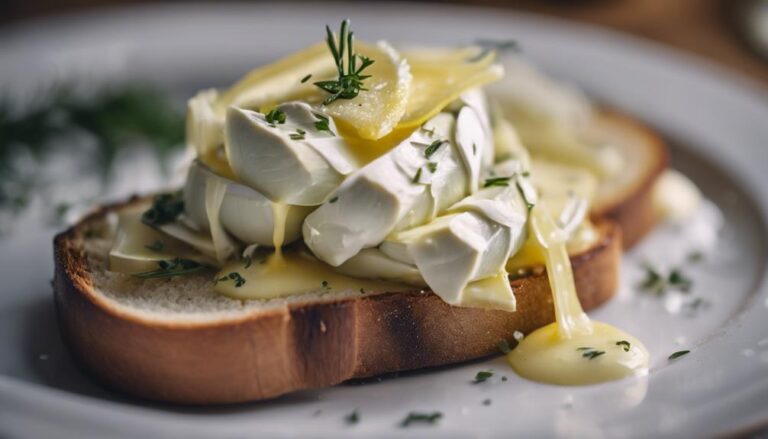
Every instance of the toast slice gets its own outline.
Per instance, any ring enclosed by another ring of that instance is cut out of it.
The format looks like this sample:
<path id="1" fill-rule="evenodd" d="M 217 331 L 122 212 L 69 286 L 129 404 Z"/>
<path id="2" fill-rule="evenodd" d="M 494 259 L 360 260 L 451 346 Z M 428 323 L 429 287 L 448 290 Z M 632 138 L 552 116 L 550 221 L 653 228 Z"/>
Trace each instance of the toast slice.
<path id="1" fill-rule="evenodd" d="M 55 238 L 55 267 L 54 292 L 60 326 L 68 346 L 85 368 L 109 387 L 143 398 L 189 404 L 232 403 L 271 398 L 294 391 L 329 386 L 348 380 L 393 372 L 456 363 L 497 353 L 499 340 L 510 339 L 514 331 L 528 333 L 554 320 L 552 297 L 544 267 L 533 267 L 529 275 L 511 280 L 519 311 L 513 313 L 449 306 L 430 291 L 386 292 L 343 291 L 325 294 L 310 293 L 285 299 L 238 301 L 213 293 L 212 274 L 206 273 L 161 280 L 143 280 L 106 270 L 107 253 L 111 245 L 111 216 L 121 209 L 143 200 L 135 198 L 127 202 L 101 208 Z M 611 220 L 598 220 L 595 224 L 600 236 L 592 247 L 571 256 L 579 298 L 585 310 L 591 310 L 612 297 L 617 288 L 621 250 L 621 230 Z"/>
<path id="2" fill-rule="evenodd" d="M 630 248 L 641 240 L 659 221 L 653 203 L 653 188 L 668 166 L 669 160 L 668 148 L 662 139 L 651 129 L 635 119 L 618 112 L 605 109 L 597 113 L 593 121 L 593 131 L 604 142 L 618 149 L 627 166 L 617 175 L 601 182 L 592 204 L 591 217 L 596 218 L 609 218 L 618 224 L 622 231 L 624 248 Z"/>

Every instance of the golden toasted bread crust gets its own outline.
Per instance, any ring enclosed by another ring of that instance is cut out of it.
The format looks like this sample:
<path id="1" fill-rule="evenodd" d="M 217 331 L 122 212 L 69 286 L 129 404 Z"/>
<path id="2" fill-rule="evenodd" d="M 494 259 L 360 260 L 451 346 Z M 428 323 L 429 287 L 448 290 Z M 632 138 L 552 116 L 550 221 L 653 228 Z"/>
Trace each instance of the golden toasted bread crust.
<path id="1" fill-rule="evenodd" d="M 624 248 L 630 248 L 641 240 L 659 221 L 653 205 L 653 189 L 661 174 L 667 169 L 669 162 L 668 148 L 663 139 L 651 129 L 636 119 L 612 110 L 602 110 L 598 117 L 603 124 L 619 125 L 639 139 L 642 139 L 642 144 L 648 148 L 651 159 L 643 173 L 643 177 L 639 179 L 619 197 L 615 201 L 594 207 L 591 213 L 592 218 L 608 218 L 615 222 L 621 229 Z"/>
<path id="2" fill-rule="evenodd" d="M 67 344 L 85 368 L 108 386 L 142 398 L 190 404 L 231 403 L 271 398 L 294 391 L 329 386 L 348 380 L 386 373 L 454 363 L 498 353 L 497 343 L 503 338 L 511 341 L 514 330 L 527 333 L 554 320 L 551 292 L 544 270 L 512 281 L 519 309 L 513 313 L 449 306 L 431 292 L 386 293 L 307 304 L 289 304 L 279 308 L 245 314 L 241 319 L 185 323 L 152 320 L 116 307 L 94 289 L 82 236 L 89 227 L 103 221 L 106 214 L 134 201 L 102 208 L 55 238 L 55 264 L 54 293 L 60 325 Z M 571 258 L 580 301 L 586 310 L 592 309 L 609 299 L 617 289 L 621 246 L 621 232 L 612 222 L 599 220 L 596 224 L 602 238 L 591 248 Z"/>

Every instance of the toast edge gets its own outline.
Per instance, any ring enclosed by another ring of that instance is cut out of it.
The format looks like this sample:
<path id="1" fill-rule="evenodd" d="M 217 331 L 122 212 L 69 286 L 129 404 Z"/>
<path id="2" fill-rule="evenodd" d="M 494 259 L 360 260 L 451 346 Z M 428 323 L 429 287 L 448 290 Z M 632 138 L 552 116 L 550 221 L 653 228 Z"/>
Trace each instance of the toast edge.
<path id="1" fill-rule="evenodd" d="M 273 310 L 251 314 L 237 321 L 213 321 L 202 324 L 159 324 L 113 308 L 92 288 L 85 251 L 76 239 L 86 226 L 113 211 L 140 200 L 135 196 L 128 201 L 99 209 L 54 239 L 55 253 L 54 295 L 59 323 L 65 342 L 81 364 L 107 386 L 141 398 L 188 404 L 234 403 L 271 398 L 299 390 L 331 386 L 350 379 L 461 362 L 498 353 L 497 343 L 517 330 L 526 333 L 554 321 L 553 305 L 546 273 L 542 270 L 511 282 L 518 301 L 518 311 L 514 313 L 455 307 L 446 304 L 431 292 L 387 293 L 313 304 L 292 304 Z M 593 309 L 612 297 L 618 286 L 622 231 L 613 222 L 601 220 L 596 223 L 602 238 L 591 249 L 571 257 L 579 297 L 585 310 Z"/>
<path id="2" fill-rule="evenodd" d="M 603 108 L 600 113 L 601 118 L 615 124 L 619 124 L 630 128 L 639 135 L 645 138 L 645 143 L 653 148 L 656 159 L 654 166 L 629 192 L 621 201 L 597 207 L 589 214 L 593 219 L 600 218 L 609 218 L 621 227 L 623 248 L 628 250 L 644 238 L 659 222 L 653 204 L 653 189 L 662 173 L 669 168 L 670 158 L 667 143 L 653 129 L 638 120 L 612 108 Z"/>

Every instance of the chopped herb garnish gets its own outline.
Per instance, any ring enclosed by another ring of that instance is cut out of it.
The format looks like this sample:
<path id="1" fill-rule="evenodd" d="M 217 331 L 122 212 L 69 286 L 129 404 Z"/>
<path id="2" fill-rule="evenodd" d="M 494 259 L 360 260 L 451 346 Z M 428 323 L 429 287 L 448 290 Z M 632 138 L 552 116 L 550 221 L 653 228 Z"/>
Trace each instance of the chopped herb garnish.
<path id="1" fill-rule="evenodd" d="M 485 180 L 485 182 L 483 186 L 485 188 L 489 187 L 502 186 L 509 186 L 509 182 L 512 177 L 492 177 L 494 178 L 489 178 Z"/>
<path id="2" fill-rule="evenodd" d="M 252 256 L 248 255 L 250 256 L 245 256 L 243 259 L 244 263 L 244 267 L 245 269 L 249 268 L 252 264 Z"/>
<path id="3" fill-rule="evenodd" d="M 620 347 L 626 352 L 628 352 L 629 351 L 631 346 L 629 341 L 624 340 L 620 340 L 622 341 L 617 341 L 615 344 Z"/>
<path id="4" fill-rule="evenodd" d="M 660 296 L 670 289 L 676 289 L 685 292 L 689 292 L 693 285 L 693 281 L 682 273 L 678 268 L 672 269 L 667 276 L 663 276 L 657 269 L 646 263 L 644 266 L 646 277 L 640 284 L 640 288 Z"/>
<path id="5" fill-rule="evenodd" d="M 509 344 L 509 342 L 505 339 L 501 339 L 497 344 L 498 349 L 504 354 L 508 354 L 512 350 Z"/>
<path id="6" fill-rule="evenodd" d="M 424 152 L 425 157 L 428 159 L 445 143 L 448 141 L 444 140 L 436 140 L 434 141 L 428 145 Z"/>
<path id="7" fill-rule="evenodd" d="M 417 423 L 430 424 L 434 424 L 438 422 L 444 415 L 440 412 L 434 411 L 436 412 L 428 413 L 412 412 L 408 414 L 406 418 L 401 422 L 400 426 L 404 428 L 408 427 L 412 424 Z"/>
<path id="8" fill-rule="evenodd" d="M 415 183 L 419 183 L 422 173 L 422 168 L 419 168 L 414 176 L 412 180 Z"/>
<path id="9" fill-rule="evenodd" d="M 308 74 L 302 78 L 300 82 L 302 83 L 306 83 L 312 76 L 312 74 Z"/>
<path id="10" fill-rule="evenodd" d="M 605 354 L 605 351 L 596 350 L 596 349 L 589 347 L 581 347 L 576 349 L 578 350 L 576 351 L 583 351 L 582 353 L 582 357 L 587 358 L 591 360 Z"/>
<path id="11" fill-rule="evenodd" d="M 321 283 L 322 288 L 329 288 L 329 282 L 325 280 L 324 279 Z"/>
<path id="12" fill-rule="evenodd" d="M 361 294 L 365 294 L 367 293 L 364 288 L 361 287 L 359 291 L 360 291 Z"/>
<path id="13" fill-rule="evenodd" d="M 683 350 L 675 352 L 668 357 L 669 360 L 674 360 L 687 354 L 690 353 L 690 350 Z"/>
<path id="14" fill-rule="evenodd" d="M 352 424 L 356 424 L 359 422 L 360 418 L 359 414 L 357 410 L 356 410 L 345 416 L 345 419 L 344 417 L 346 423 L 352 425 Z"/>
<path id="15" fill-rule="evenodd" d="M 493 376 L 493 371 L 489 370 L 487 371 L 478 371 L 476 375 L 473 382 L 475 384 L 484 382 Z"/>
<path id="16" fill-rule="evenodd" d="M 333 203 L 337 202 L 339 198 L 338 196 L 336 196 L 332 197 L 329 201 L 329 203 L 333 204 Z"/>
<path id="17" fill-rule="evenodd" d="M 333 136 L 337 135 L 331 130 L 329 123 L 329 118 L 323 114 L 315 113 L 313 114 L 319 119 L 314 123 L 315 128 L 319 131 L 325 131 L 329 133 Z"/>
<path id="18" fill-rule="evenodd" d="M 290 139 L 295 140 L 304 140 L 305 138 L 306 131 L 302 130 L 303 129 L 298 128 L 295 133 L 292 133 L 289 135 Z"/>
<path id="19" fill-rule="evenodd" d="M 700 251 L 694 251 L 688 254 L 686 259 L 687 261 L 692 263 L 699 262 L 704 259 L 704 254 Z"/>
<path id="20" fill-rule="evenodd" d="M 284 112 L 280 110 L 276 109 L 271 109 L 265 116 L 266 121 L 272 125 L 279 124 L 284 124 L 286 120 L 286 116 Z"/>
<path id="21" fill-rule="evenodd" d="M 152 206 L 142 214 L 142 222 L 151 226 L 157 226 L 167 224 L 173 222 L 182 212 L 184 208 L 184 202 L 180 193 L 175 194 L 162 194 L 155 197 Z"/>
<path id="22" fill-rule="evenodd" d="M 155 240 L 152 244 L 146 245 L 145 248 L 146 248 L 153 251 L 158 252 L 162 251 L 164 249 L 164 245 L 163 241 L 159 240 Z"/>
<path id="23" fill-rule="evenodd" d="M 238 288 L 245 284 L 246 280 L 240 274 L 236 272 L 232 272 L 227 275 L 217 279 L 215 283 L 228 281 L 230 280 L 234 281 L 235 287 Z"/>
<path id="24" fill-rule="evenodd" d="M 339 99 L 352 99 L 358 96 L 359 92 L 368 90 L 364 87 L 363 80 L 370 78 L 370 75 L 362 75 L 364 70 L 374 63 L 372 59 L 355 53 L 353 45 L 354 41 L 354 35 L 349 28 L 349 20 L 342 20 L 338 39 L 327 25 L 326 27 L 326 42 L 333 57 L 338 71 L 338 79 L 318 82 L 313 84 L 329 94 L 323 101 L 323 105 L 328 105 Z"/>
<path id="25" fill-rule="evenodd" d="M 673 269 L 670 273 L 668 277 L 668 281 L 669 285 L 678 288 L 683 291 L 688 292 L 691 288 L 693 284 L 693 281 L 682 273 L 679 269 Z"/>
<path id="26" fill-rule="evenodd" d="M 502 382 L 506 382 L 508 380 L 507 376 L 502 376 L 501 379 Z"/>
<path id="27" fill-rule="evenodd" d="M 666 289 L 666 283 L 664 277 L 653 267 L 648 264 L 644 265 L 646 277 L 640 285 L 641 288 L 654 292 L 656 294 L 662 294 Z"/>
<path id="28" fill-rule="evenodd" d="M 520 174 L 524 177 L 530 177 L 530 172 L 528 171 L 524 171 Z"/>
<path id="29" fill-rule="evenodd" d="M 144 279 L 161 278 L 166 278 L 194 273 L 204 268 L 202 265 L 195 261 L 187 259 L 175 258 L 176 259 L 158 261 L 158 265 L 159 269 L 157 270 L 133 274 L 133 276 Z"/>
<path id="30" fill-rule="evenodd" d="M 433 162 L 428 162 L 427 165 L 427 167 L 430 172 L 431 173 L 435 173 L 437 169 L 438 165 L 437 163 Z"/>

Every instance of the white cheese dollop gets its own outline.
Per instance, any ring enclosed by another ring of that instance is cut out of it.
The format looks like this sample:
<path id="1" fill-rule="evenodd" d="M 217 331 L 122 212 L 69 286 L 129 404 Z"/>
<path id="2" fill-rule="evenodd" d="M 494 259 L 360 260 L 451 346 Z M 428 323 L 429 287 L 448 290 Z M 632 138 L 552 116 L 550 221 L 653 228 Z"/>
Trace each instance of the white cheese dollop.
<path id="1" fill-rule="evenodd" d="M 393 149 L 350 176 L 331 196 L 332 203 L 325 203 L 307 217 L 303 227 L 304 241 L 318 258 L 333 266 L 339 266 L 365 248 L 375 247 L 391 233 L 420 225 L 430 221 L 443 210 L 467 195 L 469 185 L 467 181 L 469 174 L 455 140 L 456 118 L 448 113 L 440 113 Z M 479 123 L 478 118 L 466 119 L 465 123 Z M 468 131 L 482 134 L 482 129 Z"/>
<path id="2" fill-rule="evenodd" d="M 272 246 L 274 225 L 273 212 L 273 202 L 260 193 L 253 189 L 218 175 L 198 161 L 194 161 L 190 166 L 183 194 L 187 216 L 198 229 L 206 231 L 209 229 L 205 200 L 206 189 L 209 179 L 215 179 L 225 186 L 225 191 L 219 212 L 220 221 L 225 230 L 244 243 Z M 291 243 L 300 237 L 302 222 L 311 209 L 303 206 L 290 206 L 285 223 L 285 244 Z"/>
<path id="3" fill-rule="evenodd" d="M 290 102 L 274 108 L 285 115 L 285 122 L 268 122 L 264 114 L 231 106 L 227 113 L 225 136 L 226 153 L 230 166 L 241 182 L 257 190 L 272 200 L 294 205 L 311 206 L 321 204 L 346 176 L 356 169 L 354 158 L 349 153 L 332 120 L 307 104 L 300 102 Z M 320 130 L 318 123 L 327 122 L 328 130 Z"/>
<path id="4" fill-rule="evenodd" d="M 465 291 L 471 283 L 496 276 L 503 271 L 507 260 L 524 243 L 528 208 L 518 188 L 512 183 L 511 185 L 485 188 L 457 203 L 447 210 L 446 214 L 425 225 L 394 234 L 380 245 L 381 251 L 391 258 L 415 265 L 423 278 L 433 291 L 449 304 L 463 304 Z M 514 309 L 514 298 L 510 295 L 506 296 L 507 304 L 506 309 Z"/>

